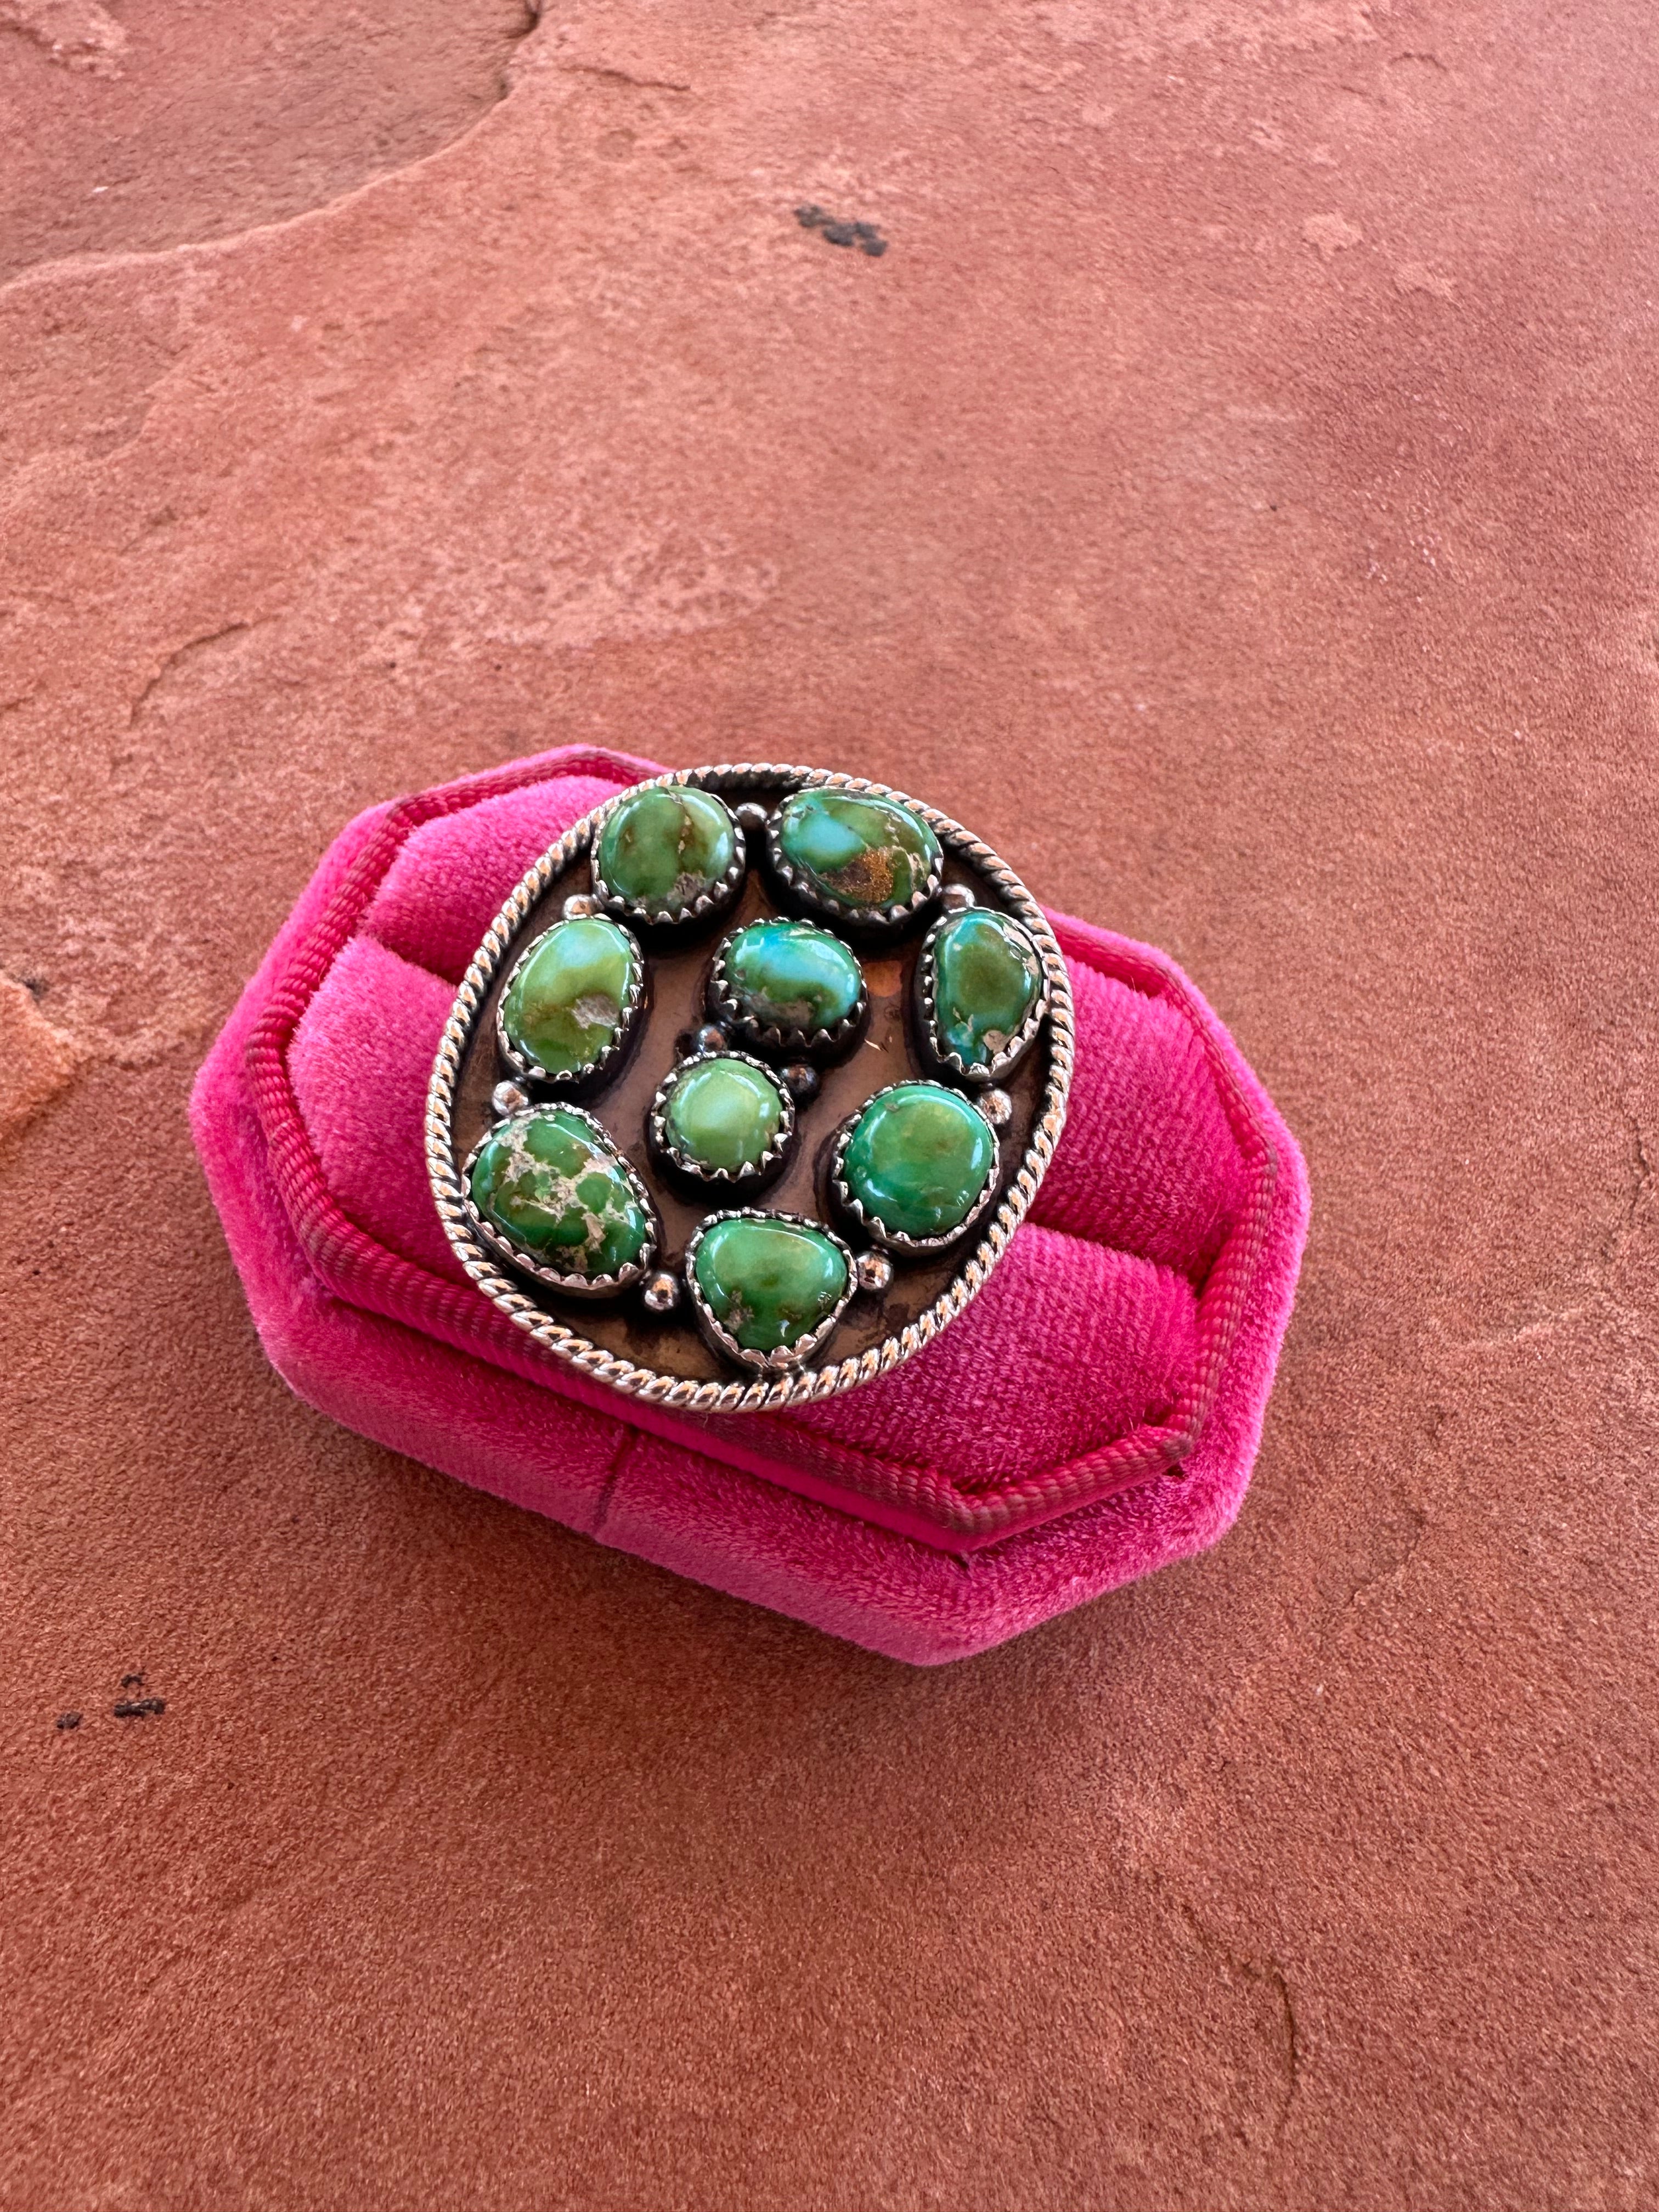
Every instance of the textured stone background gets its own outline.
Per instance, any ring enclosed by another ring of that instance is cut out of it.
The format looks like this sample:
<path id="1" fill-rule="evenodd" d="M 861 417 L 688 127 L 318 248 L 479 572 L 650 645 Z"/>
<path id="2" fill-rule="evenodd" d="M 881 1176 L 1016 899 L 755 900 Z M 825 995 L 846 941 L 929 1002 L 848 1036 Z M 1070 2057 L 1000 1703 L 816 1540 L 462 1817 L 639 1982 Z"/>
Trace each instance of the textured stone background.
<path id="1" fill-rule="evenodd" d="M 533 27 L 508 0 L 0 0 L 0 1023 L 6 1845 L 2 2198 L 8 2207 L 1651 2207 L 1655 2153 L 1656 783 L 1656 48 L 1646 9 L 1516 0 L 957 0 L 950 6 L 570 0 Z M 952 1671 L 912 1674 L 605 1552 L 329 1428 L 264 1369 L 186 1142 L 183 1101 L 205 1044 L 331 834 L 365 802 L 570 737 L 605 738 L 672 761 L 769 753 L 891 776 L 983 829 L 1052 902 L 1167 945 L 1216 1000 L 1306 1145 L 1316 1207 L 1303 1297 L 1244 1519 L 1218 1552 Z M 884 258 L 836 249 L 793 221 L 799 201 L 881 227 Z M 125 1674 L 166 1714 L 115 1720 Z"/>

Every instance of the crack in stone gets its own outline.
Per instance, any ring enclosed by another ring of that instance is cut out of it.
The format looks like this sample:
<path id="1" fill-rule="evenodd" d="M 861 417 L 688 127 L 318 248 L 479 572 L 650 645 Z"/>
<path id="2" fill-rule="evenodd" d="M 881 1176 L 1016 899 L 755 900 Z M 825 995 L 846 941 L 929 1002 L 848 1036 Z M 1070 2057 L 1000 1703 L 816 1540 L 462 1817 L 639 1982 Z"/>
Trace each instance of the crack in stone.
<path id="1" fill-rule="evenodd" d="M 1506 1350 L 1528 1341 L 1547 1341 L 1560 1331 L 1579 1323 L 1593 1312 L 1592 1303 L 1581 1301 L 1551 1311 L 1509 1329 L 1487 1335 L 1464 1340 L 1452 1348 L 1475 1353 Z"/>
<path id="2" fill-rule="evenodd" d="M 1218 1931 L 1210 1927 L 1187 1899 L 1172 1891 L 1159 1877 L 1154 1884 L 1182 1918 L 1201 1948 L 1222 1960 L 1231 1972 L 1243 1980 L 1270 1989 L 1277 2003 L 1281 2036 L 1280 2068 L 1284 2081 L 1284 2093 L 1273 2131 L 1273 2149 L 1279 2149 L 1299 2090 L 1303 2060 L 1303 2039 L 1291 1990 L 1284 1969 L 1274 1957 L 1236 1950 Z"/>
<path id="3" fill-rule="evenodd" d="M 1301 2061 L 1301 2042 L 1300 2031 L 1290 1985 L 1282 1968 L 1270 1957 L 1261 1969 L 1279 1996 L 1285 2040 L 1286 2096 L 1275 2133 L 1275 2146 L 1281 2141 L 1300 2085 Z"/>
<path id="4" fill-rule="evenodd" d="M 367 114 L 356 149 L 321 147 L 313 167 L 348 169 L 337 188 L 296 204 L 288 188 L 296 173 L 291 161 L 281 173 L 256 178 L 255 204 L 246 204 L 246 193 L 198 209 L 176 235 L 131 234 L 131 226 L 117 234 L 48 238 L 6 258 L 0 270 L 0 296 L 15 285 L 51 279 L 94 262 L 124 262 L 186 254 L 204 248 L 233 249 L 248 239 L 342 206 L 380 185 L 414 175 L 471 136 L 517 90 L 520 64 L 541 23 L 542 0 L 520 0 L 520 19 L 505 27 L 506 46 L 490 75 L 490 88 L 477 93 L 469 80 L 456 95 L 477 101 L 465 116 L 451 118 L 447 136 L 386 166 L 373 166 L 373 152 L 382 134 Z M 98 0 L 0 0 L 0 32 L 13 30 L 44 48 L 53 61 L 78 72 L 125 80 L 129 32 Z M 230 217 L 230 228 L 216 228 L 215 218 L 222 212 Z"/>
<path id="5" fill-rule="evenodd" d="M 1299 2093 L 1305 2055 L 1304 2040 L 1289 1978 L 1280 1961 L 1273 1954 L 1239 1950 L 1211 1924 L 1157 1865 L 1140 1865 L 1134 1871 L 1165 1911 L 1181 1922 L 1200 1950 L 1220 1961 L 1227 1972 L 1236 1979 L 1270 1991 L 1278 2021 L 1277 2069 L 1283 2086 L 1271 2130 L 1271 2152 L 1279 2154 Z"/>
<path id="6" fill-rule="evenodd" d="M 693 88 L 690 82 L 641 77 L 617 67 L 567 60 L 559 64 L 566 74 L 589 76 L 603 82 L 642 89 L 660 89 L 680 94 L 690 94 Z"/>
<path id="7" fill-rule="evenodd" d="M 134 726 L 146 709 L 154 694 L 173 677 L 180 667 L 200 653 L 228 639 L 251 631 L 259 623 L 239 619 L 213 631 L 187 641 L 168 654 L 129 705 L 128 726 Z"/>
<path id="8" fill-rule="evenodd" d="M 1620 1218 L 1607 1227 L 1599 1243 L 1599 1263 L 1588 1267 L 1584 1294 L 1510 1328 L 1454 1341 L 1448 1348 L 1453 1354 L 1502 1352 L 1528 1343 L 1546 1344 L 1564 1331 L 1587 1323 L 1593 1325 L 1628 1316 L 1632 1310 L 1610 1279 L 1631 1245 L 1650 1229 L 1651 1201 L 1659 1166 L 1650 1149 L 1642 1121 L 1626 1092 L 1619 1102 L 1633 1157 L 1632 1182 Z"/>
<path id="9" fill-rule="evenodd" d="M 1626 1097 L 1620 1102 L 1634 1152 L 1635 1178 L 1622 1223 L 1614 1225 L 1603 1244 L 1602 1258 L 1608 1267 L 1615 1264 L 1632 1238 L 1640 1233 L 1644 1204 L 1654 1184 L 1655 1164 L 1649 1152 L 1642 1123 Z"/>
<path id="10" fill-rule="evenodd" d="M 1347 1613 L 1371 1589 L 1403 1573 L 1422 1541 L 1427 1528 L 1427 1515 L 1419 1507 L 1403 1497 L 1399 1498 L 1400 1514 L 1382 1526 L 1370 1567 L 1352 1583 L 1340 1610 Z"/>
<path id="11" fill-rule="evenodd" d="M 40 1009 L 37 993 L 27 979 L 0 976 L 0 1146 L 8 1143 L 60 1092 L 69 1086 L 90 1055 L 83 1041 L 49 1022 Z"/>

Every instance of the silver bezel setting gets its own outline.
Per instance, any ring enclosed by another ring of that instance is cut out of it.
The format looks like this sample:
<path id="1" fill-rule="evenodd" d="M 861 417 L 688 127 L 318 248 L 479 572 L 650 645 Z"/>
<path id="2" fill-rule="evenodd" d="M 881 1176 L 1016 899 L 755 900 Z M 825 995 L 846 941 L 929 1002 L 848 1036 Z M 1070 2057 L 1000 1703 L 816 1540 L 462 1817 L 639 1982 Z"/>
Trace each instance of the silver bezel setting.
<path id="1" fill-rule="evenodd" d="M 963 1220 L 948 1231 L 920 1239 L 889 1228 L 855 1196 L 846 1182 L 843 1171 L 844 1157 L 858 1124 L 878 1102 L 896 1090 L 920 1087 L 927 1079 L 908 1079 L 883 1086 L 842 1121 L 836 1133 L 828 1174 L 831 1194 L 837 1209 L 878 1245 L 899 1255 L 929 1256 L 945 1251 L 969 1233 L 994 1198 L 1000 1179 L 1000 1146 L 999 1133 L 974 1098 L 939 1083 L 932 1086 L 963 1103 L 984 1121 L 993 1139 L 993 1166 L 981 1194 Z"/>
<path id="2" fill-rule="evenodd" d="M 1049 987 L 1042 969 L 1042 950 L 1032 939 L 1032 949 L 1038 957 L 1039 984 L 1037 995 L 1022 1024 L 1006 1045 L 988 1061 L 967 1062 L 953 1049 L 941 1049 L 938 1030 L 936 947 L 940 933 L 968 914 L 992 914 L 1003 921 L 1015 921 L 1015 917 L 1000 915 L 997 909 L 975 906 L 942 915 L 929 929 L 920 950 L 915 971 L 918 1026 L 926 1053 L 936 1066 L 953 1073 L 963 1083 L 989 1087 L 1020 1061 L 1034 1041 L 1048 1011 Z M 1016 921 L 1029 939 L 1031 933 Z"/>
<path id="3" fill-rule="evenodd" d="M 861 1032 L 869 1014 L 869 996 L 861 962 L 844 941 L 828 930 L 823 933 L 853 957 L 859 977 L 859 999 L 852 1013 L 826 1029 L 809 1030 L 761 1024 L 744 1012 L 728 981 L 726 963 L 728 947 L 744 928 L 763 927 L 768 921 L 800 918 L 769 916 L 727 933 L 717 946 L 711 968 L 708 996 L 709 1012 L 717 1023 L 758 1050 L 776 1054 L 780 1058 L 830 1061 L 842 1056 Z"/>
<path id="4" fill-rule="evenodd" d="M 903 929 L 939 897 L 943 880 L 943 852 L 931 868 L 926 884 L 915 890 L 908 900 L 884 906 L 848 907 L 823 896 L 782 852 L 778 818 L 793 792 L 769 811 L 766 832 L 768 860 L 772 874 L 792 898 L 813 914 L 841 923 L 850 930 L 889 934 Z M 938 818 L 931 810 L 885 787 L 860 779 L 813 778 L 814 788 L 831 785 L 857 796 L 887 799 L 916 815 L 939 836 Z"/>
<path id="5" fill-rule="evenodd" d="M 653 1269 L 661 1242 L 661 1224 L 655 1204 L 637 1172 L 596 1116 L 566 1099 L 533 1104 L 493 1123 L 471 1149 L 459 1174 L 463 1207 L 478 1238 L 515 1269 L 550 1287 L 577 1298 L 607 1299 L 622 1293 Z M 641 1204 L 652 1227 L 639 1258 L 615 1273 L 594 1277 L 565 1274 L 543 1265 L 483 1218 L 471 1194 L 471 1170 L 486 1144 L 497 1140 L 512 1125 L 548 1112 L 566 1112 L 582 1120 L 600 1140 L 605 1151 L 620 1164 L 636 1200 Z"/>
<path id="6" fill-rule="evenodd" d="M 749 1053 L 725 1050 L 694 1054 L 675 1063 L 653 1096 L 647 1120 L 648 1139 L 653 1151 L 681 1176 L 717 1189 L 734 1190 L 759 1185 L 781 1168 L 793 1146 L 797 1122 L 796 1103 L 778 1072 Z M 673 1091 L 694 1069 L 719 1064 L 722 1060 L 737 1060 L 764 1075 L 781 1097 L 783 1109 L 777 1134 L 757 1163 L 739 1170 L 725 1170 L 691 1159 L 674 1141 L 667 1130 L 667 1110 Z"/>
<path id="7" fill-rule="evenodd" d="M 500 1059 L 518 1079 L 561 1091 L 576 1091 L 598 1082 L 617 1068 L 629 1048 L 646 994 L 647 976 L 644 952 L 636 936 L 612 915 L 562 916 L 539 933 L 514 963 L 495 1005 L 494 1021 L 495 1045 Z M 507 1036 L 503 1016 L 505 1005 L 517 975 L 550 936 L 574 921 L 604 918 L 623 930 L 632 951 L 632 976 L 617 1027 L 610 1042 L 592 1063 L 577 1071 L 550 1072 L 514 1048 Z"/>
<path id="8" fill-rule="evenodd" d="M 595 821 L 590 845 L 590 872 L 593 898 L 608 916 L 659 930 L 684 929 L 726 912 L 734 903 L 746 878 L 749 861 L 744 829 L 720 794 L 699 785 L 687 784 L 725 807 L 733 833 L 734 856 L 719 882 L 684 908 L 653 908 L 644 902 L 630 900 L 611 890 L 601 874 L 598 852 L 608 816 L 644 790 L 663 787 L 660 778 L 654 783 L 632 787 L 605 804 Z"/>
<path id="9" fill-rule="evenodd" d="M 588 854 L 597 813 L 583 817 L 534 862 L 502 905 L 463 978 L 434 1058 L 424 1125 L 428 1175 L 443 1231 L 469 1279 L 528 1338 L 589 1379 L 647 1403 L 699 1415 L 769 1412 L 826 1399 L 894 1370 L 927 1346 L 972 1302 L 1001 1259 L 1030 1206 L 1063 1130 L 1075 1054 L 1075 1027 L 1069 976 L 1055 933 L 1024 884 L 994 849 L 943 812 L 886 786 L 842 774 L 779 763 L 736 763 L 673 772 L 654 781 L 670 786 L 691 783 L 742 799 L 759 787 L 822 786 L 896 799 L 928 821 L 945 849 L 987 878 L 1038 944 L 1050 988 L 1049 1066 L 1027 1145 L 980 1237 L 931 1306 L 878 1343 L 819 1367 L 802 1366 L 783 1375 L 731 1378 L 684 1376 L 644 1366 L 593 1341 L 532 1297 L 477 1237 L 467 1211 L 453 1138 L 456 1090 L 470 1039 L 517 933 L 545 892 Z"/>
<path id="10" fill-rule="evenodd" d="M 856 1258 L 843 1239 L 829 1224 L 793 1213 L 744 1206 L 716 1212 L 701 1221 L 688 1242 L 684 1265 L 684 1279 L 698 1327 L 712 1346 L 722 1356 L 746 1368 L 771 1376 L 793 1376 L 805 1360 L 828 1340 L 857 1290 Z M 826 1237 L 842 1252 L 846 1267 L 846 1285 L 833 1310 L 811 1332 L 790 1345 L 763 1353 L 742 1346 L 724 1328 L 708 1304 L 695 1273 L 695 1257 L 708 1231 L 727 1219 L 771 1220 L 807 1228 Z"/>

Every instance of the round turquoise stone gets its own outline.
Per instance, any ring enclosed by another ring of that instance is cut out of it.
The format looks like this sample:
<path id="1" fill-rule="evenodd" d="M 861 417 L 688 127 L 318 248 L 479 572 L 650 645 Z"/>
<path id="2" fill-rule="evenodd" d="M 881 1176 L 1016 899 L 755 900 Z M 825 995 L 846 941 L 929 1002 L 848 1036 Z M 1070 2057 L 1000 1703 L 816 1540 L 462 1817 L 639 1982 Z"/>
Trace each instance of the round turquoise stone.
<path id="1" fill-rule="evenodd" d="M 848 1265 L 842 1249 L 821 1230 L 809 1223 L 780 1216 L 730 1217 L 715 1219 L 704 1231 L 696 1250 L 692 1268 L 696 1289 L 709 1312 L 744 1351 L 763 1356 L 792 1346 L 814 1332 L 836 1309 L 848 1288 Z"/>
<path id="2" fill-rule="evenodd" d="M 985 1117 L 966 1098 L 940 1085 L 920 1082 L 896 1085 L 872 1098 L 861 1113 L 846 1147 L 840 1173 L 848 1188 L 879 1227 L 901 1238 L 921 1240 L 947 1235 L 970 1216 L 997 1168 L 996 1139 Z"/>
<path id="3" fill-rule="evenodd" d="M 757 1168 L 778 1138 L 787 1110 L 781 1085 L 769 1072 L 738 1057 L 714 1056 L 690 1062 L 673 1075 L 663 1115 L 664 1131 L 672 1149 L 683 1160 L 724 1173 L 738 1175 Z"/>
<path id="4" fill-rule="evenodd" d="M 856 1014 L 863 1001 L 864 986 L 860 963 L 848 946 L 828 931 L 803 921 L 770 920 L 752 923 L 735 932 L 722 949 L 721 963 L 726 986 L 743 1020 L 758 1031 L 771 1028 L 813 1035 L 827 1032 Z"/>
<path id="5" fill-rule="evenodd" d="M 732 816 L 720 799 L 699 789 L 645 789 L 617 801 L 605 817 L 593 856 L 598 888 L 655 918 L 678 919 L 704 895 L 725 894 L 726 875 L 737 854 L 738 834 Z"/>
<path id="6" fill-rule="evenodd" d="M 501 1026 L 508 1045 L 534 1068 L 550 1075 L 576 1076 L 591 1069 L 621 1031 L 640 957 L 632 936 L 609 918 L 596 916 L 559 921 L 541 938 L 515 970 L 501 1004 Z"/>
<path id="7" fill-rule="evenodd" d="M 1010 1045 L 1037 1001 L 1042 989 L 1042 966 L 1036 948 L 1027 932 L 1007 915 L 977 907 L 949 918 L 934 933 L 931 950 L 934 981 L 934 1005 L 929 1042 L 940 1059 L 954 1054 L 966 1069 L 986 1067 Z"/>
<path id="8" fill-rule="evenodd" d="M 918 891 L 924 890 L 941 863 L 941 848 L 931 827 L 915 812 L 893 800 L 831 789 L 809 788 L 793 794 L 778 811 L 774 830 L 778 849 L 823 902 L 842 911 L 906 905 Z"/>
<path id="9" fill-rule="evenodd" d="M 549 1107 L 517 1115 L 499 1126 L 483 1142 L 471 1169 L 470 1192 L 480 1216 L 511 1243 L 556 1273 L 592 1280 L 640 1264 L 654 1236 L 652 1217 L 640 1200 L 618 1152 L 580 1115 L 568 1108 Z"/>

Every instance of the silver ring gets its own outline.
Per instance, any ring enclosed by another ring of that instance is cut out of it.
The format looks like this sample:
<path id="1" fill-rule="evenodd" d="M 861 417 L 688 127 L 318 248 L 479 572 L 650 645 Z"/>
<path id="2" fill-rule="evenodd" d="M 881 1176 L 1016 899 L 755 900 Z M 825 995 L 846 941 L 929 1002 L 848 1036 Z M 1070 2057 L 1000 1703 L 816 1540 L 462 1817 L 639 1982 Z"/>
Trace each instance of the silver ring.
<path id="1" fill-rule="evenodd" d="M 499 911 L 463 979 L 438 1047 L 428 1098 L 424 1134 L 429 1178 L 445 1234 L 471 1280 L 529 1338 L 590 1379 L 648 1403 L 696 1414 L 775 1410 L 824 1399 L 892 1370 L 925 1346 L 971 1303 L 1004 1255 L 1032 1202 L 1063 1129 L 1075 1053 L 1074 1013 L 1066 966 L 1053 929 L 1024 884 L 993 849 L 946 815 L 883 784 L 826 771 L 771 763 L 737 763 L 672 773 L 650 781 L 666 788 L 691 785 L 744 797 L 757 788 L 825 787 L 897 799 L 927 820 L 946 848 L 989 881 L 1037 945 L 1049 991 L 1048 1066 L 1043 1091 L 1024 1153 L 951 1282 L 927 1309 L 881 1342 L 840 1360 L 771 1376 L 706 1380 L 657 1370 L 604 1348 L 541 1305 L 503 1269 L 475 1229 L 453 1148 L 456 1085 L 473 1029 L 520 927 L 547 890 L 589 851 L 598 814 L 587 815 L 532 865 Z"/>

